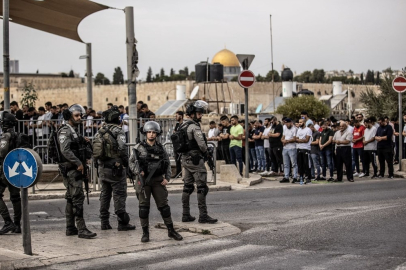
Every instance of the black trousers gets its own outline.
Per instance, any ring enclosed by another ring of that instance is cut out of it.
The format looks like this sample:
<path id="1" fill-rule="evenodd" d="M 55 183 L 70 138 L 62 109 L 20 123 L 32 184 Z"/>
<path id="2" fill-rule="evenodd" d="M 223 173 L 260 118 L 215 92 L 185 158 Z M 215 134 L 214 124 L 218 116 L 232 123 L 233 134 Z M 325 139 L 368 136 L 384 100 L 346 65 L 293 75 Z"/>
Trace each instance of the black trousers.
<path id="1" fill-rule="evenodd" d="M 370 163 L 372 163 L 373 171 L 374 172 L 373 175 L 377 175 L 377 170 L 376 155 L 376 151 L 374 150 L 364 150 L 364 162 L 365 166 L 364 171 L 366 174 L 366 175 L 370 175 L 369 174 Z"/>
<path id="2" fill-rule="evenodd" d="M 279 172 L 283 172 L 283 159 L 282 152 L 283 148 L 281 147 L 274 147 L 270 148 L 270 159 L 273 166 L 272 170 L 277 173 Z M 310 170 L 309 171 L 310 173 Z"/>
<path id="3" fill-rule="evenodd" d="M 343 177 L 343 165 L 345 165 L 346 170 L 347 180 L 349 180 L 353 179 L 352 168 L 352 163 L 351 146 L 340 146 L 342 147 L 337 147 L 336 152 L 336 157 L 337 179 L 338 181 L 342 181 Z"/>
<path id="4" fill-rule="evenodd" d="M 225 159 L 226 164 L 232 164 L 231 161 L 229 146 L 230 145 L 224 145 L 222 146 L 223 152 L 222 150 L 224 161 Z"/>
<path id="5" fill-rule="evenodd" d="M 379 175 L 383 177 L 385 173 L 385 160 L 387 164 L 389 172 L 389 177 L 393 176 L 394 175 L 393 160 L 393 150 L 389 148 L 380 148 L 377 150 L 378 154 L 378 158 L 380 167 L 380 171 Z"/>
<path id="6" fill-rule="evenodd" d="M 270 149 L 272 148 L 264 148 L 265 155 L 266 161 L 266 170 L 269 171 L 270 171 L 271 164 L 270 153 Z"/>
<path id="7" fill-rule="evenodd" d="M 302 177 L 306 174 L 307 177 L 311 178 L 311 173 L 309 163 L 310 152 L 309 150 L 301 149 L 297 149 L 297 158 L 298 172 L 300 177 Z"/>

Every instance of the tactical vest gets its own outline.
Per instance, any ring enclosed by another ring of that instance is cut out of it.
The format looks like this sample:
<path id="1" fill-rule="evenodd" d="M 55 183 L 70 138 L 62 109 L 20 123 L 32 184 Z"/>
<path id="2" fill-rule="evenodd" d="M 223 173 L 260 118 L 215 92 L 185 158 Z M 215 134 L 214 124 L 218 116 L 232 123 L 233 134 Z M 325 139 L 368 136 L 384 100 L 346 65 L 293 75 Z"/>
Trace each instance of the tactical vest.
<path id="1" fill-rule="evenodd" d="M 200 148 L 195 138 L 193 136 L 192 140 L 189 139 L 189 151 L 191 151 L 195 150 L 200 151 Z M 195 123 L 194 124 L 200 127 L 200 125 Z M 189 136 L 187 137 L 189 138 Z"/>
<path id="2" fill-rule="evenodd" d="M 161 175 L 165 174 L 168 165 L 166 161 L 164 160 L 165 154 L 164 156 L 165 151 L 163 147 L 160 143 L 156 142 L 154 146 L 150 146 L 149 144 L 144 141 L 140 144 L 146 149 L 147 153 L 147 156 L 140 161 L 140 165 L 146 174 L 148 177 L 150 172 L 153 172 L 152 177 Z"/>
<path id="3" fill-rule="evenodd" d="M 106 125 L 99 130 L 94 139 L 93 144 L 93 155 L 96 159 L 105 160 L 115 159 L 120 158 L 118 146 L 117 137 L 112 133 L 113 125 Z"/>

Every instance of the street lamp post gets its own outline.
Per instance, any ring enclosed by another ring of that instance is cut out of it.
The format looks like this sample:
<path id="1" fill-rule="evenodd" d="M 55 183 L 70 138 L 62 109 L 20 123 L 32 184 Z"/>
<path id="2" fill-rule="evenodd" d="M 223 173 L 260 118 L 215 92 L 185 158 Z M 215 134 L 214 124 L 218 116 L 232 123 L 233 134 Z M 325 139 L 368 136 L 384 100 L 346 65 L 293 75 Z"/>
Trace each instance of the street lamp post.
<path id="1" fill-rule="evenodd" d="M 88 108 L 93 108 L 92 91 L 92 62 L 91 47 L 91 43 L 86 43 L 86 53 L 88 54 L 80 56 L 79 59 L 86 59 L 86 64 L 87 82 L 87 104 Z"/>

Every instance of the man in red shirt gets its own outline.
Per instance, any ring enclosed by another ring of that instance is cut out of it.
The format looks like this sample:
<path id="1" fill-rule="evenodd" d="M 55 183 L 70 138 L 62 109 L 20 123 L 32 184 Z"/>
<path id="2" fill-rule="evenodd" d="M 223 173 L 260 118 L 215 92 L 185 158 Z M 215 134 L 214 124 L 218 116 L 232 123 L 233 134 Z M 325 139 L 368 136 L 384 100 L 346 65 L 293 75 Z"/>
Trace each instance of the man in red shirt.
<path id="1" fill-rule="evenodd" d="M 354 120 L 353 139 L 353 161 L 354 159 L 353 167 L 354 177 L 357 176 L 361 177 L 365 176 L 366 172 L 365 172 L 364 155 L 363 151 L 364 149 L 363 140 L 365 128 L 365 126 L 361 124 L 359 120 Z M 359 159 L 361 159 L 361 162 L 363 166 L 363 171 L 364 172 L 360 173 Z"/>

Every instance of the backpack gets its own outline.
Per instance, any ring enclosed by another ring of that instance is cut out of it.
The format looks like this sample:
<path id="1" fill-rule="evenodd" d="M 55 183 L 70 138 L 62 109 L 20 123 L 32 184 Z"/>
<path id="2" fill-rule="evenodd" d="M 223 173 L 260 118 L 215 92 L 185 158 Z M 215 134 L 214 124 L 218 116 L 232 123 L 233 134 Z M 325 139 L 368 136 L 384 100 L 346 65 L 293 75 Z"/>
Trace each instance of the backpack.
<path id="1" fill-rule="evenodd" d="M 55 127 L 51 126 L 51 132 L 47 142 L 48 152 L 48 158 L 50 159 L 55 163 L 60 163 L 64 162 L 63 157 L 61 154 L 60 147 L 59 143 L 58 142 L 57 134 L 59 130 L 55 129 Z"/>
<path id="2" fill-rule="evenodd" d="M 185 124 L 180 126 L 177 132 L 172 134 L 171 137 L 171 139 L 173 146 L 174 151 L 178 153 L 184 153 L 188 152 L 189 148 L 189 142 L 187 133 L 187 129 L 190 124 L 192 124 L 192 122 L 189 122 Z"/>
<path id="3" fill-rule="evenodd" d="M 106 126 L 99 129 L 99 130 L 96 134 L 93 141 L 93 157 L 96 161 L 97 159 L 104 160 L 114 158 L 117 156 L 118 148 L 117 137 L 113 134 L 108 126 Z"/>

